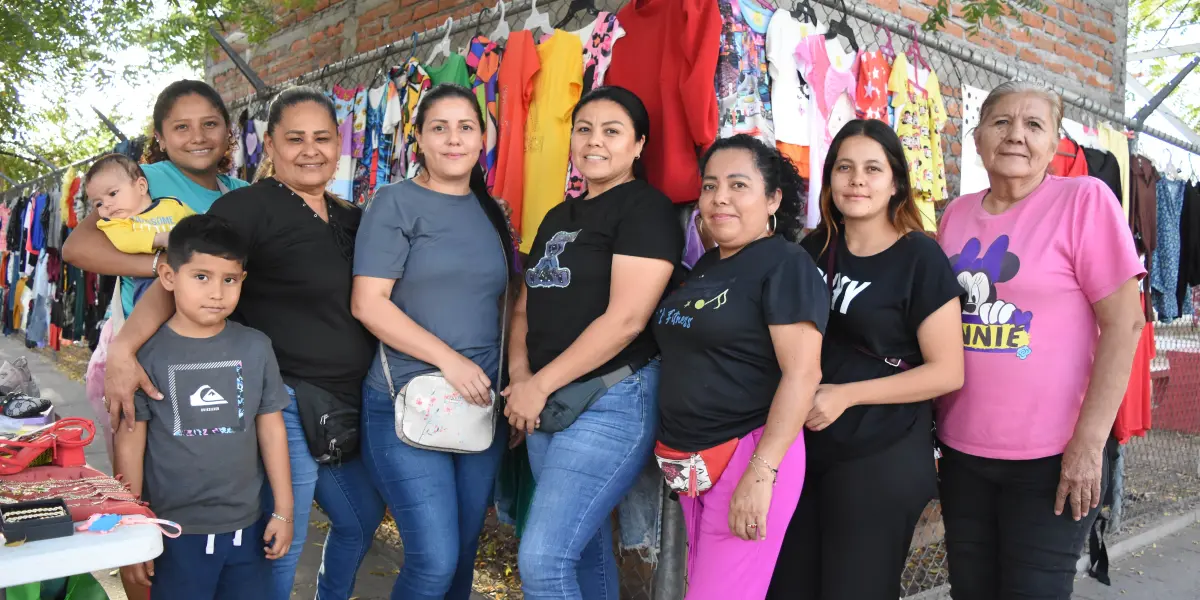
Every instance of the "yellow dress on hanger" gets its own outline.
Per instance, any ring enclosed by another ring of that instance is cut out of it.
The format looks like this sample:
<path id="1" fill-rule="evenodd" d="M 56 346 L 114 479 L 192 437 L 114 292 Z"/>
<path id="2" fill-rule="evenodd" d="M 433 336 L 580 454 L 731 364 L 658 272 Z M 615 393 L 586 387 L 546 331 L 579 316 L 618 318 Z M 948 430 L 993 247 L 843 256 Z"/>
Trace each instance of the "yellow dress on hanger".
<path id="1" fill-rule="evenodd" d="M 895 110 L 895 129 L 905 150 L 911 184 L 915 200 L 922 217 L 923 226 L 927 231 L 935 232 L 937 228 L 936 203 L 947 198 L 947 186 L 940 132 L 949 118 L 940 91 L 940 84 L 935 73 L 930 72 L 924 86 L 910 78 L 910 67 L 906 56 L 900 53 L 894 61 L 888 87 L 892 95 L 892 105 Z"/>
<path id="2" fill-rule="evenodd" d="M 568 171 L 571 131 L 571 112 L 581 96 L 583 81 L 583 50 L 580 38 L 566 31 L 556 30 L 548 39 L 536 47 L 541 67 L 533 79 L 533 92 L 525 131 L 524 184 L 521 224 L 523 240 L 520 247 L 522 252 L 529 253 L 538 227 L 548 211 L 563 201 Z"/>
<path id="3" fill-rule="evenodd" d="M 1118 164 L 1122 189 L 1120 200 L 1127 220 L 1130 215 L 1130 204 L 1128 200 L 1129 190 L 1129 139 L 1120 131 L 1115 130 L 1106 123 L 1102 123 L 1098 129 L 1098 135 L 1101 145 L 1115 156 Z"/>

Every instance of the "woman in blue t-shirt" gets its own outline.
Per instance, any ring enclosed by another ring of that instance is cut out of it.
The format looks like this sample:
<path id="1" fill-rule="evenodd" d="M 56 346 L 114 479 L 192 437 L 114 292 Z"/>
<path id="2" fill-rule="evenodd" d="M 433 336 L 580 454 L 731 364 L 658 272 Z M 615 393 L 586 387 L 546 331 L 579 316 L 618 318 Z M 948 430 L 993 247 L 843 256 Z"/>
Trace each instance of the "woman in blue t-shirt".
<path id="1" fill-rule="evenodd" d="M 181 80 L 168 85 L 158 96 L 153 109 L 153 137 L 147 146 L 142 167 L 148 181 L 151 198 L 174 197 L 197 213 L 204 213 L 225 192 L 247 186 L 247 182 L 221 174 L 229 169 L 234 144 L 229 113 L 219 94 L 204 81 Z M 100 216 L 93 210 L 71 233 L 62 249 L 63 260 L 80 269 L 105 275 L 145 277 L 154 275 L 155 255 L 123 253 L 95 226 Z M 123 298 L 120 317 L 126 317 L 132 310 L 133 298 Z"/>

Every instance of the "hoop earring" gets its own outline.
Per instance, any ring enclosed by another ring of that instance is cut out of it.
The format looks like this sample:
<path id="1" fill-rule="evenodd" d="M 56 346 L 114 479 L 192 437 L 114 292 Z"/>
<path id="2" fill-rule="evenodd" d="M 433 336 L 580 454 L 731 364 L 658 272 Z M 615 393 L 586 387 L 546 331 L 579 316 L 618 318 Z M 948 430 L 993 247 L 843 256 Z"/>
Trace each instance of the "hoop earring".
<path id="1" fill-rule="evenodd" d="M 777 216 L 772 212 L 769 216 L 770 219 L 769 224 L 769 230 L 772 234 L 776 232 L 777 226 Z"/>

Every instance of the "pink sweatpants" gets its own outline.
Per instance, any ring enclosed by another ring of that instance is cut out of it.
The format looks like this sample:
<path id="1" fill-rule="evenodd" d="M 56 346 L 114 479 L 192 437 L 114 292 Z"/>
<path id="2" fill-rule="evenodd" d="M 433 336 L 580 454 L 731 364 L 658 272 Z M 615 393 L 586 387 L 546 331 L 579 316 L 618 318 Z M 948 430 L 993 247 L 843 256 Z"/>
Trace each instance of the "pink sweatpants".
<path id="1" fill-rule="evenodd" d="M 698 498 L 679 497 L 686 522 L 688 542 L 687 592 L 684 600 L 761 600 L 766 596 L 787 528 L 795 510 L 803 487 L 805 464 L 803 433 L 799 435 L 785 456 L 780 466 L 767 517 L 767 538 L 759 541 L 746 541 L 730 533 L 728 522 L 729 508 L 733 494 L 764 431 L 760 427 L 741 439 L 729 464 L 714 487 Z"/>

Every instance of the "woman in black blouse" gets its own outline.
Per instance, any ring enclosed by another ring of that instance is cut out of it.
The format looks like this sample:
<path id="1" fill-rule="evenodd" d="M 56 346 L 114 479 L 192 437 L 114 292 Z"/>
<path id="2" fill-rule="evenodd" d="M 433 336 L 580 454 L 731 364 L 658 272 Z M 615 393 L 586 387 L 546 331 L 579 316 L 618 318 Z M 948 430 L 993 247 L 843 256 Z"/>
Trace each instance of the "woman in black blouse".
<path id="1" fill-rule="evenodd" d="M 324 192 L 333 176 L 340 152 L 335 109 L 327 96 L 312 88 L 296 87 L 281 92 L 271 104 L 264 144 L 274 175 L 221 197 L 207 213 L 227 218 L 248 245 L 247 273 L 234 319 L 268 334 L 293 401 L 283 412 L 288 434 L 297 528 L 289 554 L 273 562 L 273 600 L 289 599 L 314 497 L 332 521 L 318 578 L 318 597 L 330 599 L 348 599 L 353 590 L 355 576 L 383 516 L 384 504 L 358 456 L 346 456 L 327 464 L 318 463 L 308 440 L 314 436 L 322 407 L 336 406 L 348 425 L 357 430 L 362 381 L 374 357 L 375 341 L 351 313 L 352 259 L 361 210 Z M 135 353 L 174 312 L 173 296 L 157 285 L 148 289 L 112 345 L 106 383 L 106 396 L 132 415 L 132 393 L 140 387 L 151 397 L 162 399 L 135 360 Z M 267 511 L 274 503 L 263 501 Z"/>
<path id="2" fill-rule="evenodd" d="M 963 293 L 940 246 L 924 230 L 912 195 L 903 147 L 893 130 L 879 120 L 850 121 L 834 139 L 824 165 L 820 228 L 801 243 L 824 272 L 833 300 L 821 358 L 823 377 L 806 424 L 807 480 L 775 571 L 769 598 L 839 600 L 891 600 L 901 596 L 900 579 L 917 521 L 936 491 L 931 400 L 963 385 L 963 354 L 959 297 Z"/>
<path id="3" fill-rule="evenodd" d="M 695 264 L 686 282 L 663 301 L 651 322 L 663 355 L 658 456 L 668 484 L 679 493 L 688 532 L 689 561 L 688 568 L 688 600 L 762 599 L 767 591 L 778 552 L 804 482 L 804 441 L 800 434 L 820 377 L 820 346 L 828 312 L 827 293 L 813 260 L 795 242 L 801 196 L 800 178 L 794 166 L 775 149 L 745 134 L 717 141 L 701 161 L 700 228 L 717 244 Z"/>

